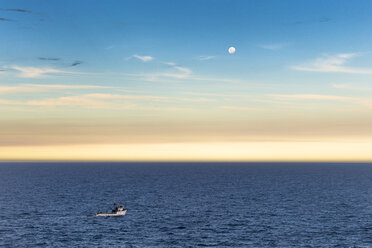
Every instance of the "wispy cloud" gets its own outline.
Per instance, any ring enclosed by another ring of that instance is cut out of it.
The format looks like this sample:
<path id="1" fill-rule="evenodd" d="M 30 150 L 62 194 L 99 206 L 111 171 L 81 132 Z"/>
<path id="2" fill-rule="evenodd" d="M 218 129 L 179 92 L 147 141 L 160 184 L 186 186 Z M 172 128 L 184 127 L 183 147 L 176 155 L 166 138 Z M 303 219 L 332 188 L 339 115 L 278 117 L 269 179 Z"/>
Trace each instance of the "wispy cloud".
<path id="1" fill-rule="evenodd" d="M 354 100 L 354 98 L 350 97 L 338 96 L 332 95 L 328 95 L 308 94 L 290 94 L 292 95 L 286 94 L 272 94 L 268 96 L 270 96 L 275 98 L 288 99 L 308 100 L 319 100 L 338 101 L 347 101 Z"/>
<path id="2" fill-rule="evenodd" d="M 83 63 L 82 61 L 76 61 L 72 63 L 71 66 L 73 67 L 79 65 Z"/>
<path id="3" fill-rule="evenodd" d="M 130 77 L 136 80 L 151 82 L 176 82 L 179 80 L 183 80 L 187 78 L 188 81 L 200 81 L 200 82 L 204 81 L 213 82 L 236 83 L 253 83 L 248 80 L 235 79 L 231 78 L 221 78 L 211 77 L 205 76 L 193 75 L 191 70 L 191 74 L 179 73 L 144 73 L 120 73 L 119 75 Z"/>
<path id="4" fill-rule="evenodd" d="M 134 58 L 136 58 L 144 62 L 148 62 L 154 59 L 152 56 L 141 56 L 136 54 L 131 56 Z"/>
<path id="5" fill-rule="evenodd" d="M 181 78 L 185 78 L 189 77 L 192 73 L 191 69 L 190 69 L 186 67 L 182 67 L 173 62 L 166 62 L 163 64 L 165 64 L 177 70 L 180 73 L 165 73 L 159 74 L 160 76 L 165 77 Z"/>
<path id="6" fill-rule="evenodd" d="M 183 92 L 183 94 L 190 95 L 206 96 L 217 97 L 251 97 L 251 95 L 243 94 L 229 94 L 213 93 L 197 92 Z"/>
<path id="7" fill-rule="evenodd" d="M 24 103 L 15 101 L 0 99 L 0 104 L 3 105 L 24 105 L 22 104 Z"/>
<path id="8" fill-rule="evenodd" d="M 221 82 L 234 83 L 247 82 L 247 80 L 232 79 L 226 78 L 206 77 L 204 76 L 194 75 L 192 70 L 188 67 L 182 66 L 174 62 L 162 62 L 158 62 L 166 65 L 172 69 L 172 70 L 169 69 L 163 72 L 153 73 L 118 73 L 121 75 L 126 76 L 143 81 L 154 82 L 175 82 L 179 80 L 183 80 L 186 79 L 196 81 L 208 81 Z M 215 58 L 213 56 L 206 56 L 203 60 Z M 134 55 L 125 59 L 130 59 L 139 55 Z M 142 58 L 147 56 L 139 56 Z M 198 57 L 199 60 L 202 57 Z"/>
<path id="9" fill-rule="evenodd" d="M 18 93 L 37 92 L 41 92 L 58 90 L 65 89 L 75 90 L 84 89 L 100 89 L 115 88 L 113 87 L 106 86 L 88 85 L 54 85 L 34 84 L 20 84 L 22 85 L 10 86 L 0 86 L 0 94 L 7 93 Z"/>
<path id="10" fill-rule="evenodd" d="M 10 22 L 13 21 L 13 20 L 5 18 L 0 17 L 0 21 L 6 21 Z"/>
<path id="11" fill-rule="evenodd" d="M 313 61 L 299 65 L 295 65 L 290 67 L 291 69 L 301 71 L 327 72 L 343 73 L 362 74 L 372 74 L 372 69 L 348 67 L 344 66 L 344 65 L 348 60 L 357 56 L 357 53 L 345 53 L 343 54 L 332 55 L 332 56 L 328 55 L 318 58 L 314 61 Z"/>
<path id="12" fill-rule="evenodd" d="M 241 106 L 222 106 L 219 108 L 227 110 L 247 111 L 258 111 L 263 109 L 260 108 L 249 107 Z"/>
<path id="13" fill-rule="evenodd" d="M 262 44 L 258 46 L 264 49 L 271 50 L 273 50 L 273 51 L 282 49 L 284 46 L 284 44 Z"/>
<path id="14" fill-rule="evenodd" d="M 42 13 L 34 12 L 30 10 L 25 9 L 13 8 L 0 8 L 0 11 L 7 12 L 14 12 L 12 13 L 8 13 L 16 16 L 18 14 L 29 14 L 39 18 L 39 21 L 44 21 L 44 20 L 46 17 L 46 15 Z M 4 18 L 0 18 L 0 20 L 1 22 L 1 19 L 5 19 Z M 12 21 L 14 20 L 9 20 Z"/>
<path id="15" fill-rule="evenodd" d="M 174 68 L 183 73 L 187 74 L 191 74 L 192 72 L 189 68 L 183 67 L 180 66 L 172 62 L 167 62 L 164 64 L 166 64 Z"/>
<path id="16" fill-rule="evenodd" d="M 215 58 L 217 56 L 199 56 L 198 59 L 203 61 L 204 60 L 210 60 Z"/>
<path id="17" fill-rule="evenodd" d="M 363 106 L 368 108 L 372 108 L 372 98 L 366 97 L 351 97 L 345 96 L 329 95 L 307 94 L 294 94 L 290 95 L 272 94 L 267 96 L 275 98 L 281 100 L 297 100 L 302 101 L 306 100 L 319 101 L 338 101 L 347 102 Z"/>
<path id="18" fill-rule="evenodd" d="M 24 9 L 12 9 L 0 8 L 1 11 L 17 12 L 24 13 L 32 13 L 32 11 Z"/>
<path id="19" fill-rule="evenodd" d="M 205 98 L 194 98 L 174 97 L 166 96 L 146 95 L 132 95 L 112 94 L 99 93 L 96 93 L 92 94 L 87 94 L 83 96 L 96 99 L 109 100 L 121 100 L 119 99 L 126 100 L 137 100 L 154 101 L 158 101 L 177 102 L 208 102 L 212 101 L 212 100 Z"/>
<path id="20" fill-rule="evenodd" d="M 70 72 L 57 69 L 49 67 L 37 68 L 39 67 L 31 67 L 13 66 L 8 67 L 19 72 L 19 77 L 28 78 L 38 78 L 47 76 L 49 74 L 73 74 L 73 72 Z"/>
<path id="21" fill-rule="evenodd" d="M 187 78 L 190 79 L 190 75 L 192 74 L 192 70 L 186 67 L 184 67 L 180 66 L 173 62 L 161 62 L 164 64 L 172 68 L 172 70 L 156 73 L 142 73 L 138 74 L 134 73 L 121 73 L 121 75 L 123 75 L 135 78 L 139 78 L 140 80 L 152 82 L 169 82 L 169 79 L 179 80 Z"/>
<path id="22" fill-rule="evenodd" d="M 348 85 L 342 84 L 336 84 L 332 85 L 332 88 L 343 89 L 347 89 L 352 88 Z"/>
<path id="23" fill-rule="evenodd" d="M 117 87 L 108 86 L 90 85 L 53 85 L 35 84 L 27 84 L 26 86 L 38 87 L 43 88 L 63 89 L 102 89 L 111 88 L 115 88 Z"/>
<path id="24" fill-rule="evenodd" d="M 43 99 L 37 99 L 29 101 L 13 101 L 6 99 L 0 99 L 0 104 L 5 105 L 20 105 L 27 106 L 50 107 L 78 107 L 102 109 L 127 109 L 136 107 L 138 109 L 151 109 L 156 108 L 159 110 L 166 108 L 164 104 L 157 106 L 148 107 L 143 103 L 150 102 L 158 103 L 173 102 L 209 102 L 214 100 L 206 98 L 195 98 L 175 97 L 167 96 L 127 94 L 93 93 L 88 94 L 84 94 Z M 19 87 L 0 87 L 0 93 L 29 92 L 41 89 L 23 86 Z M 96 86 L 87 86 L 83 85 L 78 87 L 73 87 L 73 89 L 92 87 Z M 59 85 L 53 85 L 59 88 L 64 88 L 69 86 Z M 42 88 L 43 85 L 35 85 Z"/>
<path id="25" fill-rule="evenodd" d="M 156 101 L 168 99 L 168 97 L 163 96 L 159 96 L 141 95 L 130 95 L 112 94 L 97 93 L 93 94 L 87 94 L 83 96 L 96 99 L 103 99 L 112 100 L 123 99 L 142 100 L 154 100 Z"/>
<path id="26" fill-rule="evenodd" d="M 25 106 L 46 107 L 76 107 L 95 108 L 99 109 L 110 108 L 126 108 L 127 105 L 120 104 L 120 106 L 115 106 L 112 102 L 103 100 L 87 94 L 86 95 L 68 96 L 53 98 L 37 100 L 25 101 L 12 101 L 8 100 L 0 99 L 0 104 L 5 105 L 20 105 Z M 131 106 L 135 106 L 132 103 Z"/>
<path id="27" fill-rule="evenodd" d="M 332 88 L 339 89 L 355 90 L 364 91 L 372 91 L 372 87 L 365 86 L 361 86 L 345 84 L 334 84 L 333 83 Z"/>
<path id="28" fill-rule="evenodd" d="M 86 95 L 83 95 L 79 96 L 67 96 L 42 100 L 35 100 L 26 102 L 25 105 L 32 106 L 51 107 L 55 107 L 64 106 L 69 107 L 76 106 L 92 108 L 105 108 L 109 107 L 109 103 L 95 99 Z"/>
<path id="29" fill-rule="evenodd" d="M 306 21 L 302 20 L 298 20 L 290 23 L 290 24 L 295 25 L 305 24 L 308 23 L 312 23 L 316 22 L 325 23 L 332 21 L 332 19 L 327 17 L 322 17 L 316 20 L 315 19 Z"/>
<path id="30" fill-rule="evenodd" d="M 44 61 L 59 61 L 60 59 L 61 58 L 51 57 L 40 57 L 37 59 Z"/>
<path id="31" fill-rule="evenodd" d="M 86 95 L 71 96 L 67 96 L 42 100 L 29 101 L 24 103 L 14 102 L 8 102 L 12 105 L 21 105 L 41 107 L 79 107 L 97 109 L 129 110 L 146 110 L 163 111 L 167 111 L 190 110 L 187 108 L 183 108 L 163 106 L 147 106 L 142 104 L 136 103 L 129 101 L 115 101 L 121 99 L 138 99 L 153 99 L 153 96 L 138 96 L 138 98 L 134 96 L 124 96 L 112 94 L 84 94 Z"/>

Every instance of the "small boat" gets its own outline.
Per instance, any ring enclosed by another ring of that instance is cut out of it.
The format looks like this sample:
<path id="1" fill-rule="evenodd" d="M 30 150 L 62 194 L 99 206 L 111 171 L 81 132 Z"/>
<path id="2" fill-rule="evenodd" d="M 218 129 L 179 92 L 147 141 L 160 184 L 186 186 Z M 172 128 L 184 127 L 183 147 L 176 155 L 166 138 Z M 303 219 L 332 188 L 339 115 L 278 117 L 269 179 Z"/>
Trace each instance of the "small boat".
<path id="1" fill-rule="evenodd" d="M 96 213 L 95 217 L 96 216 L 99 217 L 103 217 L 120 216 L 124 216 L 126 214 L 127 210 L 128 209 L 125 209 L 123 205 L 121 205 L 117 206 L 115 202 L 114 204 L 114 207 L 112 211 L 110 212 L 112 213 L 101 213 L 103 212 Z"/>

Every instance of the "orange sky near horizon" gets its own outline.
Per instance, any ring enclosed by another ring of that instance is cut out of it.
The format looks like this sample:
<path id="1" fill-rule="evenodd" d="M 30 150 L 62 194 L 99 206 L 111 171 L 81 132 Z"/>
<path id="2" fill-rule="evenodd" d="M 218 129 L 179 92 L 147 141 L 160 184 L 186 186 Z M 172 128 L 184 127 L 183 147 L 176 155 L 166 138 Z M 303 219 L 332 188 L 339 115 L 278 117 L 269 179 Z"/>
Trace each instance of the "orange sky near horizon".
<path id="1" fill-rule="evenodd" d="M 308 162 L 315 161 L 326 162 L 330 161 L 341 162 L 353 161 L 356 162 L 372 162 L 372 142 L 368 141 L 353 141 L 348 143 L 332 142 L 253 142 L 249 143 L 245 142 L 205 143 L 181 143 L 127 144 L 67 145 L 43 146 L 15 146 L 1 147 L 0 152 L 0 158 L 4 161 L 22 161 L 26 160 L 33 161 L 233 161 L 237 162 L 242 161 L 297 161 Z"/>

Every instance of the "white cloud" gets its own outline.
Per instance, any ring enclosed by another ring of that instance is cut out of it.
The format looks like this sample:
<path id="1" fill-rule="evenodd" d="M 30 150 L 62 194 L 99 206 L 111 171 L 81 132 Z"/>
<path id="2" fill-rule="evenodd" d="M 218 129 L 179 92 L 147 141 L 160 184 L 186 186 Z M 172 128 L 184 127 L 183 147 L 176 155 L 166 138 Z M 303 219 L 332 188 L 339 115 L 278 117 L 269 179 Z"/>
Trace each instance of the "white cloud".
<path id="1" fill-rule="evenodd" d="M 66 106 L 70 107 L 74 106 L 90 108 L 99 108 L 120 109 L 124 108 L 125 109 L 132 108 L 137 105 L 132 103 L 123 104 L 123 102 L 117 102 L 117 100 L 124 99 L 132 100 L 141 99 L 141 100 L 150 99 L 154 100 L 156 97 L 146 96 L 141 96 L 110 94 L 106 94 L 98 93 L 96 94 L 87 94 L 71 96 L 65 96 L 61 97 L 38 100 L 34 100 L 26 102 L 24 102 L 24 105 L 32 106 L 49 107 L 57 107 Z"/>
<path id="2" fill-rule="evenodd" d="M 335 84 L 331 86 L 334 88 L 341 89 L 345 89 L 350 88 L 348 85 L 342 84 Z"/>
<path id="3" fill-rule="evenodd" d="M 0 94 L 5 93 L 12 93 L 33 92 L 42 92 L 55 90 L 66 89 L 71 89 L 75 90 L 82 89 L 96 89 L 111 88 L 115 88 L 113 87 L 100 86 L 92 85 L 54 85 L 34 84 L 20 84 L 22 85 L 10 86 L 0 86 Z"/>
<path id="4" fill-rule="evenodd" d="M 372 91 L 372 87 L 360 86 L 355 85 L 341 84 L 335 84 L 331 86 L 334 88 L 339 89 L 340 89 L 358 90 L 359 91 Z"/>
<path id="5" fill-rule="evenodd" d="M 146 62 L 150 61 L 154 59 L 152 56 L 142 56 L 135 54 L 136 55 L 132 55 L 132 57 L 136 58 L 144 62 Z"/>
<path id="6" fill-rule="evenodd" d="M 191 72 L 191 76 L 190 74 L 180 73 L 119 73 L 119 75 L 126 76 L 131 78 L 135 80 L 145 81 L 152 82 L 177 82 L 177 80 L 181 80 L 187 78 L 188 81 L 206 81 L 215 82 L 236 83 L 254 83 L 252 82 L 253 81 L 228 78 L 205 77 L 204 76 L 192 75 L 192 70 Z"/>
<path id="7" fill-rule="evenodd" d="M 263 44 L 259 46 L 261 47 L 261 48 L 269 50 L 273 50 L 273 51 L 282 49 L 285 46 L 282 44 Z"/>
<path id="8" fill-rule="evenodd" d="M 161 74 L 156 74 L 154 75 L 155 77 L 151 79 L 156 80 L 157 77 L 165 77 L 179 79 L 184 79 L 189 77 L 189 74 L 181 73 L 159 73 Z"/>
<path id="9" fill-rule="evenodd" d="M 189 68 L 179 66 L 173 62 L 165 62 L 164 64 L 168 65 L 177 70 L 180 73 L 164 73 L 158 74 L 159 76 L 164 77 L 178 78 L 180 79 L 184 78 L 188 78 L 192 72 Z"/>
<path id="10" fill-rule="evenodd" d="M 345 96 L 329 95 L 307 94 L 297 94 L 287 95 L 273 94 L 267 96 L 272 97 L 278 99 L 278 101 L 283 100 L 297 100 L 302 101 L 306 100 L 321 101 L 338 101 L 355 104 L 365 107 L 370 108 L 372 108 L 372 98 L 368 97 L 349 97 Z"/>
<path id="11" fill-rule="evenodd" d="M 92 99 L 83 95 L 84 96 L 68 96 L 56 98 L 41 100 L 35 100 L 26 102 L 25 104 L 31 106 L 55 107 L 58 106 L 79 106 L 88 107 L 99 108 L 103 108 L 107 106 L 107 103 L 103 101 L 98 101 L 94 99 Z"/>
<path id="12" fill-rule="evenodd" d="M 294 94 L 290 95 L 280 94 L 272 94 L 268 96 L 270 96 L 275 98 L 288 99 L 308 100 L 321 100 L 340 101 L 347 101 L 354 100 L 354 98 L 350 97 L 338 96 L 332 95 L 328 95 L 308 94 Z"/>
<path id="13" fill-rule="evenodd" d="M 327 55 L 320 58 L 318 58 L 314 61 L 302 64 L 303 65 L 297 65 L 291 66 L 292 69 L 302 71 L 328 72 L 350 73 L 355 74 L 372 74 L 372 69 L 347 67 L 343 65 L 350 59 L 358 55 L 354 53 L 350 53 L 348 54 L 339 54 L 331 56 Z"/>
<path id="14" fill-rule="evenodd" d="M 237 83 L 257 83 L 252 81 L 230 78 L 223 78 L 195 75 L 191 69 L 187 67 L 181 66 L 173 62 L 159 62 L 170 67 L 162 72 L 152 73 L 129 73 L 117 72 L 97 73 L 93 75 L 98 76 L 103 76 L 107 77 L 107 75 L 114 75 L 123 77 L 128 78 L 131 80 L 145 81 L 150 82 L 163 82 L 161 83 L 167 82 L 171 83 L 172 82 L 177 82 L 181 80 L 187 79 L 189 81 L 205 81 L 214 82 Z M 126 59 L 132 58 L 131 56 Z M 261 84 L 259 87 L 262 88 Z"/>
<path id="15" fill-rule="evenodd" d="M 112 94 L 108 94 L 97 93 L 93 94 L 87 94 L 83 96 L 96 99 L 111 100 L 125 99 L 128 100 L 141 100 L 158 101 L 179 102 L 179 101 L 186 102 L 209 102 L 213 100 L 206 98 L 194 98 L 174 97 L 164 96 L 144 95 L 130 95 Z"/>
<path id="16" fill-rule="evenodd" d="M 243 97 L 248 98 L 253 96 L 246 94 L 229 94 L 213 93 L 209 93 L 193 92 L 183 92 L 183 94 L 190 95 L 206 96 L 215 97 Z"/>
<path id="17" fill-rule="evenodd" d="M 170 97 L 161 96 L 157 96 L 141 95 L 128 95 L 114 94 L 110 94 L 97 93 L 93 94 L 87 94 L 83 96 L 96 99 L 113 100 L 122 99 L 141 100 L 153 100 L 158 101 L 162 100 L 166 100 Z"/>
<path id="18" fill-rule="evenodd" d="M 97 109 L 135 109 L 137 106 L 137 104 L 131 103 L 116 102 L 112 100 L 119 99 L 112 95 L 108 94 L 105 96 L 97 94 L 98 95 L 92 94 L 84 94 L 86 95 L 66 96 L 61 97 L 38 100 L 23 102 L 21 103 L 26 106 L 49 107 L 79 107 Z"/>
<path id="19" fill-rule="evenodd" d="M 108 86 L 90 85 L 53 85 L 35 84 L 28 84 L 24 86 L 28 86 L 44 88 L 48 88 L 63 89 L 95 89 L 112 88 L 116 88 L 114 87 Z"/>
<path id="20" fill-rule="evenodd" d="M 174 68 L 183 73 L 187 74 L 191 74 L 193 72 L 188 68 L 179 66 L 176 64 L 172 62 L 167 62 L 164 64 L 166 64 Z"/>
<path id="21" fill-rule="evenodd" d="M 150 108 L 144 105 L 143 106 L 139 105 L 147 101 L 156 102 L 208 102 L 213 101 L 207 98 L 199 98 L 171 97 L 167 96 L 145 95 L 124 95 L 118 94 L 96 93 L 91 94 L 87 94 L 67 96 L 26 101 L 15 101 L 3 99 L 0 99 L 0 105 L 19 105 L 23 106 L 46 107 L 79 107 L 99 109 L 140 109 L 149 110 L 155 108 L 158 110 L 171 110 L 164 106 L 154 106 Z"/>
<path id="22" fill-rule="evenodd" d="M 72 74 L 73 72 L 64 71 L 53 68 L 47 67 L 40 68 L 36 67 L 31 67 L 13 66 L 8 67 L 19 72 L 19 77 L 30 78 L 38 78 L 47 76 L 49 74 L 61 74 L 59 73 L 66 74 Z"/>

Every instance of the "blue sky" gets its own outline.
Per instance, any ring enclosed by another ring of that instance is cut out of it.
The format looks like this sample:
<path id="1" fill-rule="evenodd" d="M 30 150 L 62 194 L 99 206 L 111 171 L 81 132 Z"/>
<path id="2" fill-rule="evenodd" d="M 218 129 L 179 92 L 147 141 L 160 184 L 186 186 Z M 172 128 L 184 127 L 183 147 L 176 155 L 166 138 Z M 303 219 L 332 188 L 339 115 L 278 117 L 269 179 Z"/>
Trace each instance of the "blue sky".
<path id="1" fill-rule="evenodd" d="M 0 8 L 0 110 L 3 134 L 1 145 L 88 144 L 120 143 L 117 139 L 139 140 L 144 143 L 169 142 L 230 142 L 336 140 L 346 140 L 363 137 L 372 140 L 372 131 L 369 127 L 372 105 L 372 29 L 372 4 L 368 1 L 248 1 L 203 0 L 195 1 L 19 1 L 1 0 Z M 70 129 L 85 133 L 80 142 L 76 140 L 72 131 L 67 138 L 42 130 L 61 128 L 61 133 L 68 133 Z M 235 55 L 226 52 L 231 45 L 237 49 Z M 25 134 L 11 136 L 12 132 Z"/>
<path id="2" fill-rule="evenodd" d="M 248 76 L 257 70 L 278 69 L 290 64 L 312 59 L 324 53 L 334 54 L 341 53 L 368 53 L 372 50 L 370 41 L 372 32 L 369 27 L 371 4 L 367 1 L 352 2 L 348 1 L 52 1 L 2 1 L 3 8 L 15 8 L 31 10 L 32 14 L 2 11 L 1 16 L 15 21 L 0 24 L 3 34 L 1 45 L 2 60 L 16 61 L 18 63 L 43 64 L 39 61 L 31 61 L 37 57 L 61 57 L 65 62 L 77 60 L 85 61 L 84 69 L 92 71 L 101 70 L 123 70 L 123 65 L 132 71 L 134 66 L 122 60 L 126 56 L 130 56 L 134 53 L 152 56 L 160 60 L 177 60 L 177 63 L 188 65 L 195 63 L 194 59 L 199 56 L 219 56 L 219 60 L 206 65 L 199 65 L 208 73 L 216 73 L 216 68 L 228 68 L 224 75 Z M 238 51 L 233 58 L 226 56 L 226 47 L 235 46 Z M 273 51 L 261 47 L 277 49 Z"/>

